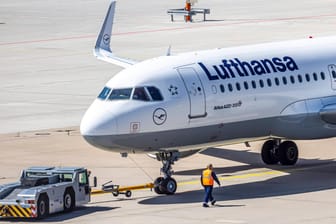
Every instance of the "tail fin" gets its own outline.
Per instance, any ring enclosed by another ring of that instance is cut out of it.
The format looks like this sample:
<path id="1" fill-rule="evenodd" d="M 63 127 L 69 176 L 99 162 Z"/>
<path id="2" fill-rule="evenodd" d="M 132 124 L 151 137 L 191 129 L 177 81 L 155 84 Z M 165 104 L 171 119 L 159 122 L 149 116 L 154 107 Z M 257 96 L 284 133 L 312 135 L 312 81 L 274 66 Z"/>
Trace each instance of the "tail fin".
<path id="1" fill-rule="evenodd" d="M 98 59 L 117 65 L 126 68 L 131 66 L 137 63 L 137 62 L 132 60 L 118 57 L 113 54 L 111 49 L 110 47 L 110 43 L 112 34 L 112 30 L 114 18 L 115 11 L 116 1 L 112 1 L 107 12 L 106 16 L 95 45 L 94 54 Z"/>

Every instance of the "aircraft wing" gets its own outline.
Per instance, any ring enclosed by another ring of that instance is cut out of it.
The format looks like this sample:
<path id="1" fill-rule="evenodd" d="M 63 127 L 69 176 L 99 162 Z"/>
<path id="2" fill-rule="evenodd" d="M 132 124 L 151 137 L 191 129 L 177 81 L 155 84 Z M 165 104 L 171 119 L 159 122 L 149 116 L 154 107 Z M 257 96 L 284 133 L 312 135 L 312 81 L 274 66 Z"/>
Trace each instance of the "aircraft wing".
<path id="1" fill-rule="evenodd" d="M 98 37 L 96 43 L 94 51 L 94 55 L 99 59 L 119 66 L 126 68 L 131 66 L 137 63 L 137 62 L 130 59 L 122 58 L 115 55 L 112 51 L 110 47 L 110 39 L 111 41 L 113 22 L 114 18 L 116 1 L 112 1 L 110 5 L 103 24 Z"/>

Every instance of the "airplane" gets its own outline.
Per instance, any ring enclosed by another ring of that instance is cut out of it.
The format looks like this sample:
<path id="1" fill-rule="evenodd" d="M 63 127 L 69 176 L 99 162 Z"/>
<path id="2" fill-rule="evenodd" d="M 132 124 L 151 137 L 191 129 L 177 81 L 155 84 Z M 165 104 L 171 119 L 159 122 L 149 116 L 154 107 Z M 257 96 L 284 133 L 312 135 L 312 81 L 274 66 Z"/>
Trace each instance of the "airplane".
<path id="1" fill-rule="evenodd" d="M 321 139 L 335 137 L 336 130 L 336 37 L 316 38 L 224 48 L 220 48 L 172 55 L 169 50 L 166 55 L 139 62 L 116 56 L 110 47 L 114 14 L 116 2 L 112 0 L 95 45 L 94 54 L 99 59 L 125 68 L 108 81 L 83 117 L 80 126 L 81 134 L 88 143 L 102 149 L 123 154 L 132 153 L 147 153 L 162 162 L 161 172 L 164 177 L 158 177 L 154 183 L 155 193 L 168 195 L 176 193 L 177 185 L 173 175 L 172 166 L 178 159 L 188 156 L 210 147 L 239 143 L 244 143 L 249 147 L 249 142 L 261 140 L 265 141 L 261 149 L 261 160 L 266 164 L 295 165 L 299 157 L 299 150 L 294 141 L 299 140 Z"/>

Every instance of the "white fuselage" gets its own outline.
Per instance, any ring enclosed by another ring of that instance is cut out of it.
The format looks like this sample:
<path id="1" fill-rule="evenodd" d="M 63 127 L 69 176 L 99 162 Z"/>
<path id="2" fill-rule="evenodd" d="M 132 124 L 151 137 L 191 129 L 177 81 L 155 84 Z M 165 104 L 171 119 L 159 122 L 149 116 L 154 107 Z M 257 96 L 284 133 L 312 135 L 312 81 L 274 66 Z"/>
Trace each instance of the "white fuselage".
<path id="1" fill-rule="evenodd" d="M 334 117 L 336 101 L 336 37 L 311 39 L 210 50 L 156 58 L 141 62 L 125 69 L 116 75 L 106 84 L 105 91 L 100 98 L 96 99 L 87 111 L 81 123 L 81 133 L 88 142 L 101 148 L 114 151 L 138 151 L 143 152 L 175 149 L 186 150 L 208 147 L 227 143 L 248 141 L 272 137 L 295 139 L 312 139 L 333 137 L 336 133 L 336 121 Z M 162 98 L 156 98 L 156 94 L 150 93 L 153 86 L 157 89 Z M 137 93 L 140 89 L 148 96 L 139 99 Z M 110 96 L 117 93 L 115 98 Z"/>

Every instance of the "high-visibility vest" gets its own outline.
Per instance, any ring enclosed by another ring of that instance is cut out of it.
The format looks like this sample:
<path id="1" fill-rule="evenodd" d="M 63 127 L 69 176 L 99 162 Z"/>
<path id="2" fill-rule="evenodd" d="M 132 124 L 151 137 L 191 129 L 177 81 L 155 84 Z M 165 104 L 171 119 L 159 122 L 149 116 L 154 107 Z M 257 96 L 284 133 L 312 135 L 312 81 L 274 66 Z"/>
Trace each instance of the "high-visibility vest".
<path id="1" fill-rule="evenodd" d="M 212 170 L 208 169 L 207 169 L 203 171 L 202 178 L 202 182 L 204 186 L 213 186 L 214 184 L 214 180 L 212 176 Z"/>

